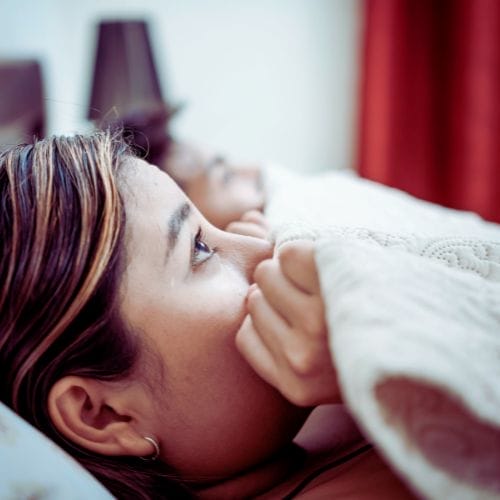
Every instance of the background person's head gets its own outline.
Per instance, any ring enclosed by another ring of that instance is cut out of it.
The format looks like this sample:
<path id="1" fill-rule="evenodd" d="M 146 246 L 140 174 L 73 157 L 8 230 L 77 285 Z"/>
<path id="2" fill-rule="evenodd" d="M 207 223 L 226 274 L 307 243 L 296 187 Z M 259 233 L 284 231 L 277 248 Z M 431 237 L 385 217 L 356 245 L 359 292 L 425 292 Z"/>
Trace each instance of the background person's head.
<path id="1" fill-rule="evenodd" d="M 0 399 L 70 452 L 116 494 L 138 498 L 160 492 L 181 497 L 183 488 L 171 478 L 224 477 L 265 459 L 290 440 L 304 419 L 304 412 L 293 407 L 255 375 L 234 348 L 234 334 L 244 314 L 244 300 L 254 265 L 269 254 L 268 244 L 261 240 L 225 233 L 208 224 L 168 176 L 140 160 L 131 157 L 122 143 L 101 132 L 90 137 L 54 138 L 13 149 L 0 157 L 0 276 L 3 285 L 0 300 Z M 155 462 L 139 460 L 154 451 L 144 435 L 153 435 L 161 444 L 161 458 Z"/>
<path id="2" fill-rule="evenodd" d="M 265 194 L 262 179 L 262 167 L 258 164 L 233 162 L 220 155 L 191 144 L 177 142 L 172 144 L 166 161 L 160 167 L 170 175 L 181 187 L 197 207 L 210 222 L 221 229 L 225 229 L 229 223 L 239 220 L 244 213 L 253 210 L 263 211 L 265 204 Z"/>

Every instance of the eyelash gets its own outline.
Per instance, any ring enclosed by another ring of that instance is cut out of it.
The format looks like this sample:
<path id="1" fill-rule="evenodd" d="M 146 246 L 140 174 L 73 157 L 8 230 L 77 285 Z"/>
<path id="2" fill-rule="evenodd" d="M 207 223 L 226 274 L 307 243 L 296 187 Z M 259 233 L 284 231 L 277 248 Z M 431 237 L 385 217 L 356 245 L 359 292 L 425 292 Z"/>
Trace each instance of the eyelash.
<path id="1" fill-rule="evenodd" d="M 206 262 L 216 253 L 216 249 L 210 248 L 203 240 L 203 231 L 199 228 L 193 241 L 192 250 L 191 264 L 193 268 L 194 268 Z M 199 243 L 203 244 L 207 248 L 201 250 L 196 247 Z M 202 251 L 205 255 L 200 258 L 200 254 Z"/>

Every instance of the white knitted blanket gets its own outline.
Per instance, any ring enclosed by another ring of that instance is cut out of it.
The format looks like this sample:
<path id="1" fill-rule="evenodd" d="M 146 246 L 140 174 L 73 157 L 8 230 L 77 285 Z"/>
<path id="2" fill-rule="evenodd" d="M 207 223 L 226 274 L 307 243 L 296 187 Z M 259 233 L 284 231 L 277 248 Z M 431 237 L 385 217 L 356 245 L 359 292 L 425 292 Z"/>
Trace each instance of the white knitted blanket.
<path id="1" fill-rule="evenodd" d="M 345 402 L 367 436 L 420 497 L 438 499 L 500 498 L 500 226 L 484 222 L 474 214 L 449 210 L 414 199 L 403 193 L 342 173 L 330 173 L 307 179 L 272 168 L 267 175 L 268 199 L 267 213 L 277 244 L 297 238 L 313 238 L 316 242 L 316 258 L 327 312 L 332 356 L 338 371 Z"/>

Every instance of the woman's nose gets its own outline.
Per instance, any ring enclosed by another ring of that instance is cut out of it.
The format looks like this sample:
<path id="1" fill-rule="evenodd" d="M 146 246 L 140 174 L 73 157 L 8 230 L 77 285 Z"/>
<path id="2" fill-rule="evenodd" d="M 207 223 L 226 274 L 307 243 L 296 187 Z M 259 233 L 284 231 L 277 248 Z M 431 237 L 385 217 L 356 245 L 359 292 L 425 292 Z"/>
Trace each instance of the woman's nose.
<path id="1" fill-rule="evenodd" d="M 253 179 L 257 178 L 260 174 L 260 170 L 261 170 L 258 166 L 252 165 L 248 165 L 244 166 L 240 166 L 238 170 L 239 174 L 243 177 Z"/>
<path id="2" fill-rule="evenodd" d="M 274 246 L 268 241 L 264 239 L 248 236 L 226 233 L 234 238 L 232 247 L 231 256 L 235 263 L 240 269 L 249 282 L 253 282 L 253 274 L 256 267 L 261 261 L 272 257 Z"/>

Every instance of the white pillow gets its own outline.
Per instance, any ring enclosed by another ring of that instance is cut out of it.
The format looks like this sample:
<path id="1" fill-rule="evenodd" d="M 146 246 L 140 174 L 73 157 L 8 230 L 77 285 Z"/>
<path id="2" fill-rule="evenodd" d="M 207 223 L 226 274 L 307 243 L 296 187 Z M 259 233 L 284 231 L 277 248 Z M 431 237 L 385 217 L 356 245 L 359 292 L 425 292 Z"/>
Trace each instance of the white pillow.
<path id="1" fill-rule="evenodd" d="M 0 403 L 0 475 L 2 479 L 0 483 L 0 499 L 37 498 L 49 498 L 53 500 L 108 500 L 114 498 L 97 480 L 72 458 L 45 436 L 17 415 L 4 404 Z"/>

